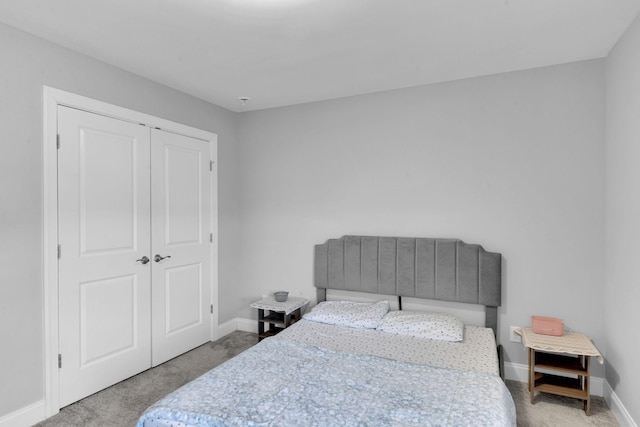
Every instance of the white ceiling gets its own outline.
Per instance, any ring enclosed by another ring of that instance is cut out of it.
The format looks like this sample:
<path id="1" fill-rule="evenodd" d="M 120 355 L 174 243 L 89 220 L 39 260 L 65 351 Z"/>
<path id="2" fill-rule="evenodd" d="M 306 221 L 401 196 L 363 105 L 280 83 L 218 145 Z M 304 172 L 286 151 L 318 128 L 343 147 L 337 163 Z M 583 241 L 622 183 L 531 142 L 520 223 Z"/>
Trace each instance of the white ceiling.
<path id="1" fill-rule="evenodd" d="M 640 0 L 0 0 L 0 21 L 98 59 L 234 111 L 246 111 L 301 103 L 602 57 L 606 55 L 640 10 Z M 244 107 L 237 98 L 243 96 L 252 98 Z"/>

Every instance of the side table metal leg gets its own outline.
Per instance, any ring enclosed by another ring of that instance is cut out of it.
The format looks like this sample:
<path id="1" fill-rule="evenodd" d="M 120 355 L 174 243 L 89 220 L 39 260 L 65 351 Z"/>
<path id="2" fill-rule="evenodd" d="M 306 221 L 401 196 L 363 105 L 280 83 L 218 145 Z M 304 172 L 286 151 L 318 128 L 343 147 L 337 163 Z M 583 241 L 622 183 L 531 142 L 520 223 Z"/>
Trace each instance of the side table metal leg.
<path id="1" fill-rule="evenodd" d="M 264 334 L 264 322 L 260 321 L 260 319 L 264 319 L 265 315 L 264 314 L 264 309 L 258 309 L 258 314 L 259 318 L 258 325 L 258 334 L 259 340 L 261 340 Z"/>

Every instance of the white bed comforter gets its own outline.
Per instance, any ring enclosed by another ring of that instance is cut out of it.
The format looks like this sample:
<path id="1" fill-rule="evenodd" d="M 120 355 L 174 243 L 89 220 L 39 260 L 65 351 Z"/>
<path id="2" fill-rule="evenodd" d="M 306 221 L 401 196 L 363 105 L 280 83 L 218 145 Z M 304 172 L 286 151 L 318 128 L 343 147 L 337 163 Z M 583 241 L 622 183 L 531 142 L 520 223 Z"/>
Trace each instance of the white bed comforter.
<path id="1" fill-rule="evenodd" d="M 282 339 L 277 337 L 269 338 L 165 397 L 152 406 L 142 416 L 136 426 L 152 425 L 154 421 L 189 426 L 412 426 L 515 426 L 515 407 L 509 392 L 499 376 L 476 372 L 452 370 L 394 360 L 362 354 L 351 354 Z"/>

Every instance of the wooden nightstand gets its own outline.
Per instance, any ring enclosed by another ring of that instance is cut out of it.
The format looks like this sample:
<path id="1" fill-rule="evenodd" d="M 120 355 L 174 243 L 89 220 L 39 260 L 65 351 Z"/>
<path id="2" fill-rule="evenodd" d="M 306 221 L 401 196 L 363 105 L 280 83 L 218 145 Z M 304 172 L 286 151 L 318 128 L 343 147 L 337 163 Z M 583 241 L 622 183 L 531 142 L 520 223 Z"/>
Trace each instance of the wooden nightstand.
<path id="1" fill-rule="evenodd" d="M 557 354 L 529 348 L 529 388 L 531 403 L 535 404 L 535 391 L 549 393 L 583 400 L 583 408 L 586 414 L 590 415 L 590 356 L 579 355 L 575 356 Z M 571 377 L 547 373 L 550 371 L 575 376 Z M 546 372 L 539 372 L 540 368 Z"/>
<path id="2" fill-rule="evenodd" d="M 562 336 L 553 336 L 536 334 L 529 328 L 521 328 L 518 332 L 523 338 L 523 343 L 528 350 L 529 374 L 528 382 L 531 404 L 535 404 L 535 392 L 537 391 L 575 398 L 583 401 L 583 407 L 586 414 L 590 415 L 590 356 L 597 357 L 599 362 L 603 364 L 603 358 L 588 336 L 578 333 L 566 333 Z"/>
<path id="3" fill-rule="evenodd" d="M 254 302 L 249 306 L 258 309 L 258 332 L 259 340 L 276 334 L 301 319 L 301 310 L 309 303 L 308 299 L 300 297 L 290 297 L 284 302 L 277 302 L 273 296 L 270 296 Z M 266 324 L 269 325 L 267 330 L 264 329 Z"/>

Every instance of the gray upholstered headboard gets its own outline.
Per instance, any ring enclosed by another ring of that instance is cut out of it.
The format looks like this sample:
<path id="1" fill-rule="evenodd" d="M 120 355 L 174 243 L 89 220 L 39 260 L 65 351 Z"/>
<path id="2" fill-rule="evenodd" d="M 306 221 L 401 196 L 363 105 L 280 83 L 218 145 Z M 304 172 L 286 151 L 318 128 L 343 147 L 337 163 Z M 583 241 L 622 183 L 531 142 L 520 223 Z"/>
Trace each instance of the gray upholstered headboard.
<path id="1" fill-rule="evenodd" d="M 314 284 L 318 293 L 318 301 L 325 301 L 327 288 L 363 292 L 486 305 L 486 326 L 497 332 L 497 307 L 501 305 L 501 254 L 486 251 L 479 245 L 466 243 L 453 239 L 414 238 L 359 236 L 344 236 L 315 246 Z"/>

